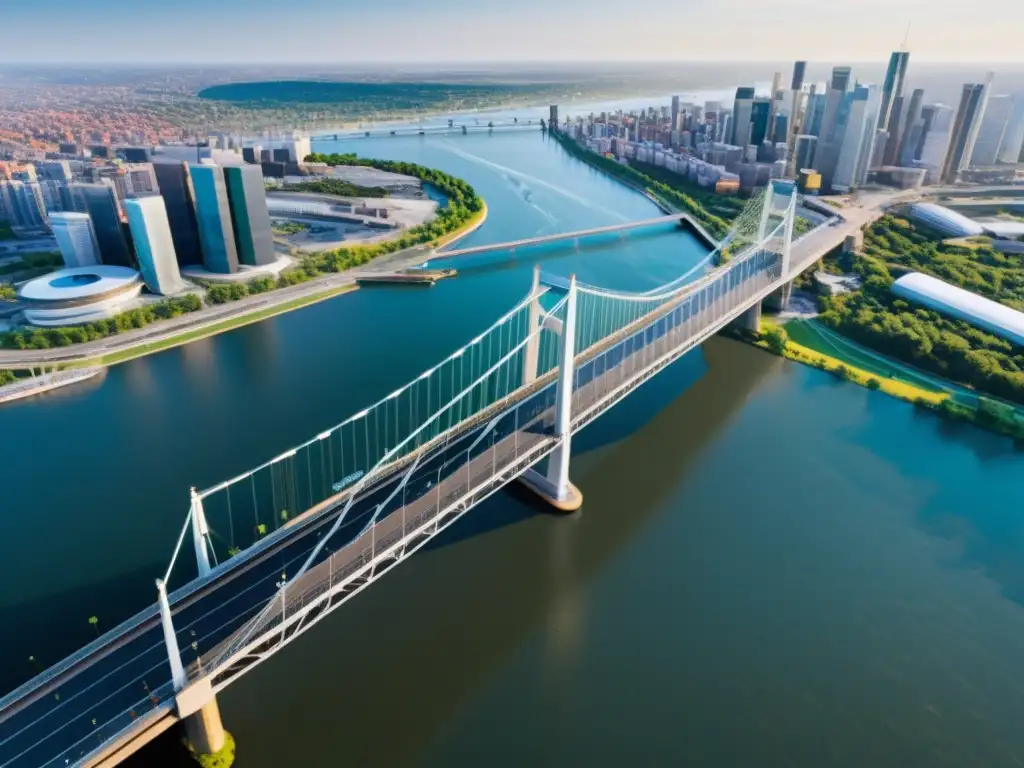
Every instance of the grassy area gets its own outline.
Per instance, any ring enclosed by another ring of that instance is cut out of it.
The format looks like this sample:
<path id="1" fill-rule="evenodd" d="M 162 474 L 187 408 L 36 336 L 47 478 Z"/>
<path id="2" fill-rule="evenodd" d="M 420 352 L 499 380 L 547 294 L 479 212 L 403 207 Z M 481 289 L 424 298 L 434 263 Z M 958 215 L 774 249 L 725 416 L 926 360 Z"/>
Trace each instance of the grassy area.
<path id="1" fill-rule="evenodd" d="M 853 364 L 847 356 L 839 358 L 804 345 L 794 340 L 791 336 L 785 347 L 783 355 L 788 359 L 809 365 L 834 374 L 843 379 L 874 390 L 878 390 L 911 403 L 922 403 L 935 407 L 949 398 L 949 394 L 899 379 L 890 378 L 874 369 L 866 369 Z M 774 351 L 762 334 L 762 338 L 755 343 L 765 349 Z M 775 327 L 769 321 L 766 325 L 766 330 Z M 793 323 L 786 326 L 787 333 Z"/>
<path id="2" fill-rule="evenodd" d="M 839 360 L 842 364 L 862 370 L 868 374 L 887 379 L 903 380 L 915 387 L 936 393 L 946 391 L 931 381 L 929 377 L 917 375 L 906 367 L 894 362 L 890 363 L 880 356 L 875 356 L 862 352 L 853 344 L 843 344 L 832 342 L 825 333 L 816 329 L 813 321 L 801 320 L 792 320 L 785 325 L 785 329 L 792 343 L 822 355 Z"/>
<path id="3" fill-rule="evenodd" d="M 213 324 L 183 332 L 174 336 L 98 357 L 76 362 L 72 367 L 85 367 L 95 365 L 113 365 L 207 337 L 250 324 L 357 289 L 355 285 L 344 285 L 253 312 L 241 315 Z"/>

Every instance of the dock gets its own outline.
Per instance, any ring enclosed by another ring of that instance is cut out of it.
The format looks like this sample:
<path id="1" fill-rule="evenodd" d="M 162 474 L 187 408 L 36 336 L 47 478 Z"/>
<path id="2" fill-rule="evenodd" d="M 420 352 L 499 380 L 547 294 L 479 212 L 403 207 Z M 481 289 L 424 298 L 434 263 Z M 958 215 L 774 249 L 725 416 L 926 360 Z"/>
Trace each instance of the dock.
<path id="1" fill-rule="evenodd" d="M 356 278 L 357 284 L 400 284 L 423 285 L 433 285 L 440 280 L 454 276 L 458 273 L 453 269 L 407 269 L 394 272 L 362 275 Z"/>
<path id="2" fill-rule="evenodd" d="M 91 379 L 104 372 L 106 368 L 98 367 L 66 370 L 21 379 L 11 384 L 0 386 L 0 404 L 11 402 Z"/>

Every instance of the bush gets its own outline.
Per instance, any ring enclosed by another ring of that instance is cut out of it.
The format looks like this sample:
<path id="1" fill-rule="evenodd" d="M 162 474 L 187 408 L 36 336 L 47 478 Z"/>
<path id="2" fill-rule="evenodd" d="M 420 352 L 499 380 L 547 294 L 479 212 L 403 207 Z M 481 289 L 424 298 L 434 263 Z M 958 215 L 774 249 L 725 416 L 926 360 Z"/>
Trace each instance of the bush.
<path id="1" fill-rule="evenodd" d="M 876 378 L 870 378 L 867 382 L 867 388 L 871 390 L 878 390 L 882 387 L 880 381 Z"/>
<path id="2" fill-rule="evenodd" d="M 772 326 L 762 334 L 770 350 L 780 355 L 784 354 L 786 350 L 788 342 L 788 336 L 784 328 L 780 326 Z"/>

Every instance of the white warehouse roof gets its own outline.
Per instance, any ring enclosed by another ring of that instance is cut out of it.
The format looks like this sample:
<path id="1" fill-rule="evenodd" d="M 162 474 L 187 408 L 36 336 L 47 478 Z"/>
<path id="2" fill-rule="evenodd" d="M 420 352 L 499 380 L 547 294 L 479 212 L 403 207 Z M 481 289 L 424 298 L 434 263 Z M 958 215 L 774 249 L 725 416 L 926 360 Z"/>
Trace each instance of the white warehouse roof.
<path id="1" fill-rule="evenodd" d="M 956 318 L 964 320 L 1009 340 L 1017 345 L 1024 346 L 1024 313 L 971 292 L 965 290 L 928 275 L 914 272 L 897 279 L 891 288 L 895 294 Z"/>
<path id="2" fill-rule="evenodd" d="M 910 207 L 910 217 L 932 227 L 947 236 L 956 237 L 974 236 L 983 234 L 984 230 L 981 224 L 951 209 L 932 203 L 916 203 Z"/>

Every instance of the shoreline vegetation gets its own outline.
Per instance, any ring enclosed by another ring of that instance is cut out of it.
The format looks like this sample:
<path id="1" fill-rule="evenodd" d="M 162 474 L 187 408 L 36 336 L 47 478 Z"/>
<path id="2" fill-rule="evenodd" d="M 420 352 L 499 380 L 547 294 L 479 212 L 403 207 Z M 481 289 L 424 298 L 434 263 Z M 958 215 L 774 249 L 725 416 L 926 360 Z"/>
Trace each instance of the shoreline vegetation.
<path id="1" fill-rule="evenodd" d="M 303 256 L 298 264 L 283 271 L 278 278 L 262 277 L 243 283 L 207 285 L 205 307 L 211 307 L 340 273 L 364 265 L 377 258 L 420 246 L 442 247 L 480 226 L 486 218 L 487 209 L 483 200 L 467 182 L 444 172 L 415 164 L 362 158 L 352 154 L 312 154 L 306 158 L 309 162 L 324 162 L 330 165 L 359 165 L 412 176 L 440 191 L 447 199 L 434 218 L 426 223 L 409 229 L 395 239 L 379 243 L 353 246 Z M 204 301 L 195 293 L 167 299 L 119 314 L 112 318 L 80 326 L 43 329 L 24 329 L 0 333 L 0 348 L 25 350 L 59 348 L 102 339 L 147 326 L 158 321 L 198 311 L 204 308 Z M 112 364 L 235 328 L 351 290 L 355 286 L 345 285 L 321 292 L 197 328 L 151 343 L 141 342 L 136 346 L 72 364 Z"/>
<path id="2" fill-rule="evenodd" d="M 1024 415 L 1014 405 L 975 393 L 976 406 L 960 402 L 948 392 L 930 390 L 898 378 L 881 376 L 853 365 L 849 360 L 825 354 L 792 341 L 783 326 L 766 319 L 762 321 L 766 328 L 760 335 L 740 333 L 739 337 L 765 350 L 790 360 L 830 373 L 840 380 L 857 384 L 873 391 L 880 391 L 947 420 L 972 424 L 980 428 L 1014 439 L 1018 445 L 1024 446 Z"/>

